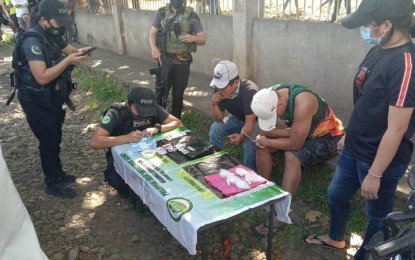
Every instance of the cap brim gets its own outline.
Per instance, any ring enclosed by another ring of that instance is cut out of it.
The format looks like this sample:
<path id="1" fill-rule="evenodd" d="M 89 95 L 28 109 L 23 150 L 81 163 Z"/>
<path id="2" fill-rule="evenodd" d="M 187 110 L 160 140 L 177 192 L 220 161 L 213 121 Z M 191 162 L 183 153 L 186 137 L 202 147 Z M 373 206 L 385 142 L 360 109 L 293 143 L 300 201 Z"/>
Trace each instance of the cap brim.
<path id="1" fill-rule="evenodd" d="M 60 26 L 64 26 L 65 27 L 70 26 L 74 24 L 74 21 L 68 16 L 57 16 L 53 17 L 58 23 Z"/>
<path id="2" fill-rule="evenodd" d="M 277 117 L 276 112 L 272 117 L 265 119 L 258 118 L 258 123 L 261 130 L 266 131 L 270 131 L 275 128 L 276 123 L 277 119 Z"/>
<path id="3" fill-rule="evenodd" d="M 215 79 L 213 79 L 210 84 L 211 87 L 215 87 L 219 89 L 222 89 L 226 87 L 229 83 L 229 81 L 223 81 Z"/>
<path id="4" fill-rule="evenodd" d="M 136 108 L 140 115 L 141 116 L 145 117 L 156 116 L 157 112 L 156 106 L 155 105 L 149 106 L 143 106 L 135 102 L 134 103 L 134 104 Z"/>
<path id="5" fill-rule="evenodd" d="M 372 17 L 368 14 L 357 11 L 353 13 L 349 15 L 348 15 L 341 20 L 341 23 L 345 28 L 350 29 L 354 29 L 364 25 L 367 24 L 372 21 Z"/>

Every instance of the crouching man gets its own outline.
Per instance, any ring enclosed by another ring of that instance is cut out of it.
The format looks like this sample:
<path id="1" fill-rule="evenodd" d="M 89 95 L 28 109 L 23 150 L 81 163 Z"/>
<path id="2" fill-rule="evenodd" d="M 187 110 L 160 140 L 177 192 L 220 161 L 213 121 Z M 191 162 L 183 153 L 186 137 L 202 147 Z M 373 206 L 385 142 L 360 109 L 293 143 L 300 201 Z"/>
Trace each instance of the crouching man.
<path id="1" fill-rule="evenodd" d="M 253 96 L 257 93 L 258 88 L 256 84 L 249 80 L 241 80 L 236 65 L 232 62 L 226 60 L 218 63 L 214 70 L 213 80 L 210 85 L 214 90 L 211 102 L 211 111 L 215 121 L 211 126 L 209 136 L 209 142 L 219 149 L 223 149 L 226 136 L 232 145 L 238 145 L 242 144 L 244 155 L 244 164 L 256 171 L 255 146 L 251 140 L 258 134 L 259 128 L 254 114 L 250 106 Z M 225 111 L 229 111 L 229 115 L 225 117 Z"/>
<path id="2" fill-rule="evenodd" d="M 329 159 L 337 153 L 337 144 L 344 133 L 341 121 L 335 116 L 331 108 L 321 97 L 305 87 L 298 85 L 279 84 L 273 87 L 260 90 L 253 98 L 251 106 L 252 110 L 258 118 L 260 133 L 256 138 L 257 154 L 256 152 L 257 164 L 257 170 L 260 175 L 268 179 L 271 179 L 273 153 L 283 150 L 285 157 L 285 166 L 282 184 L 282 188 L 294 196 L 300 183 L 302 175 L 302 167 L 307 167 L 316 165 Z M 269 231 L 266 224 L 259 224 L 253 230 L 255 235 L 259 236 L 263 236 L 267 235 Z M 276 128 L 277 118 L 280 118 L 288 128 Z M 274 224 L 275 230 L 282 226 L 282 222 L 276 220 Z"/>
<path id="3" fill-rule="evenodd" d="M 154 93 L 149 88 L 141 87 L 135 87 L 130 90 L 127 100 L 121 103 L 114 103 L 104 116 L 100 125 L 95 131 L 91 138 L 90 143 L 91 148 L 98 149 L 110 148 L 121 144 L 138 142 L 142 138 L 147 135 L 151 135 L 168 131 L 182 126 L 181 121 L 168 113 L 165 109 L 155 103 L 154 98 Z M 117 190 L 120 196 L 124 197 L 128 195 L 129 191 L 129 187 L 116 171 L 114 165 L 111 149 L 106 152 L 107 168 L 104 173 L 106 182 L 111 186 Z"/>

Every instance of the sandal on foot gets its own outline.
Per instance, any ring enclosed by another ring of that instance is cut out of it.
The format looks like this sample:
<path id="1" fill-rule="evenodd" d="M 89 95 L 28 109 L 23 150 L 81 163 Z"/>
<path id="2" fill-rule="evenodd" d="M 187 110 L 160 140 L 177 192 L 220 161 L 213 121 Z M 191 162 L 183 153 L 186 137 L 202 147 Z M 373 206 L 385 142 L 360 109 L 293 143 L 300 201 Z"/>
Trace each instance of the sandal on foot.
<path id="1" fill-rule="evenodd" d="M 340 251 L 344 251 L 347 247 L 348 246 L 344 246 L 343 248 L 336 247 L 331 245 L 327 243 L 318 237 L 320 236 L 316 234 L 314 235 L 313 236 L 309 238 L 312 239 L 319 241 L 319 243 L 317 244 L 307 242 L 307 240 L 308 236 L 304 236 L 302 240 L 306 245 L 311 246 L 316 246 L 330 249 Z"/>
<path id="2" fill-rule="evenodd" d="M 255 237 L 262 238 L 268 236 L 269 229 L 269 225 L 265 222 L 257 224 L 258 223 L 253 226 L 252 227 L 252 232 Z M 273 234 L 279 231 L 284 231 L 287 225 L 284 223 L 283 222 L 280 226 L 276 227 L 275 226 L 273 227 L 272 234 Z M 260 225 L 264 226 L 263 227 L 268 229 L 268 232 L 264 233 L 262 233 L 255 228 L 259 226 Z"/>

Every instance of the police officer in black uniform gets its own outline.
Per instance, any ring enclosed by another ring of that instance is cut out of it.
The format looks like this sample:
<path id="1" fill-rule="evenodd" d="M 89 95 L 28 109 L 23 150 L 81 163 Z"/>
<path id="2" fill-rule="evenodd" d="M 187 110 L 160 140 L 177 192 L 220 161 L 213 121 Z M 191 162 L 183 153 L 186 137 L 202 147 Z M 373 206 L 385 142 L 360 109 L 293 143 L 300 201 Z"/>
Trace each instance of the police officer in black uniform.
<path id="1" fill-rule="evenodd" d="M 134 87 L 129 92 L 127 101 L 120 103 L 114 103 L 103 118 L 100 126 L 95 131 L 90 141 L 91 148 L 96 149 L 110 148 L 121 144 L 138 142 L 142 137 L 172 130 L 181 126 L 181 121 L 169 113 L 160 106 L 155 103 L 154 93 L 149 88 L 141 87 Z M 118 174 L 114 167 L 112 154 L 110 149 L 106 152 L 107 168 L 105 171 L 105 180 L 111 186 L 116 189 L 121 196 L 125 197 L 129 191 L 129 187 Z"/>
<path id="2" fill-rule="evenodd" d="M 81 49 L 76 49 L 63 40 L 62 36 L 65 32 L 65 28 L 74 22 L 68 15 L 63 3 L 57 0 L 43 0 L 39 5 L 33 26 L 29 31 L 35 33 L 24 38 L 18 53 L 20 64 L 17 81 L 18 97 L 21 106 L 26 115 L 27 120 L 32 131 L 39 141 L 39 150 L 42 167 L 44 174 L 45 192 L 59 197 L 72 197 L 76 195 L 74 190 L 65 185 L 75 181 L 75 176 L 66 174 L 63 170 L 60 158 L 60 145 L 62 137 L 62 126 L 65 115 L 62 105 L 65 100 L 64 93 L 57 86 L 58 79 L 69 66 L 78 65 L 84 62 L 87 56 L 82 54 L 88 47 Z"/>

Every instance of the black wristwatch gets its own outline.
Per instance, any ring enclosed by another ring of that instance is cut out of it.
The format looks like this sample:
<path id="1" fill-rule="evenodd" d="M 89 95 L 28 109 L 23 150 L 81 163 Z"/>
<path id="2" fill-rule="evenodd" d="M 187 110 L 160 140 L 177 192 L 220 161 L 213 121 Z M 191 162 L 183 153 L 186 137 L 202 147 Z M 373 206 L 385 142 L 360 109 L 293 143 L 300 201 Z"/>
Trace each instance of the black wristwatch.
<path id="1" fill-rule="evenodd" d="M 158 133 L 161 133 L 161 124 L 158 124 L 158 123 L 154 125 L 154 129 L 155 127 L 158 131 Z"/>

